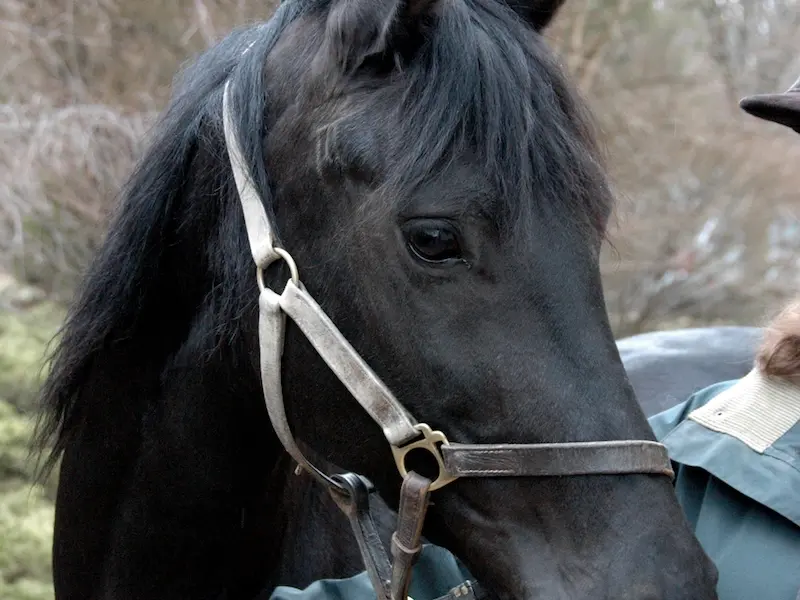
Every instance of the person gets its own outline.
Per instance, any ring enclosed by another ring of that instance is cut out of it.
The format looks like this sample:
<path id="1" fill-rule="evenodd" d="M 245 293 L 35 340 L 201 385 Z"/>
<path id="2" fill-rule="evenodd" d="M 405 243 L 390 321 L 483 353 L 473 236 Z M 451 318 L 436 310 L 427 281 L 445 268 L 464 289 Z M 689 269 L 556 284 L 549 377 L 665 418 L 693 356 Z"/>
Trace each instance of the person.
<path id="1" fill-rule="evenodd" d="M 767 328 L 752 371 L 739 380 L 717 383 L 694 394 L 688 400 L 648 419 L 657 439 L 666 446 L 675 469 L 675 490 L 684 513 L 701 545 L 717 567 L 719 575 L 717 589 L 719 600 L 800 600 L 800 303 L 792 303 Z"/>
<path id="2" fill-rule="evenodd" d="M 742 379 L 715 384 L 696 393 L 684 402 L 650 418 L 649 422 L 658 440 L 666 446 L 676 471 L 675 490 L 683 510 L 703 548 L 716 565 L 719 573 L 717 589 L 720 600 L 800 600 L 800 303 L 795 302 L 786 307 L 767 327 L 752 370 Z M 800 82 L 799 78 L 785 93 L 752 95 L 739 102 L 742 109 L 753 116 L 786 126 L 800 134 Z"/>
<path id="3" fill-rule="evenodd" d="M 657 439 L 667 447 L 676 475 L 674 486 L 680 505 L 702 546 L 720 572 L 717 589 L 719 600 L 800 600 L 800 301 L 787 306 L 767 327 L 752 370 L 742 379 L 718 383 L 699 391 L 681 403 L 648 419 Z M 457 598 L 460 583 L 472 579 L 464 565 L 444 549 L 427 543 L 415 568 L 409 595 L 416 600 L 431 600 L 445 596 Z M 272 593 L 269 600 L 368 600 L 376 598 L 366 572 L 347 579 L 318 581 L 303 590 L 281 586 Z M 787 126 L 800 134 L 800 78 L 786 93 L 752 95 L 741 100 L 740 107 L 751 115 Z"/>

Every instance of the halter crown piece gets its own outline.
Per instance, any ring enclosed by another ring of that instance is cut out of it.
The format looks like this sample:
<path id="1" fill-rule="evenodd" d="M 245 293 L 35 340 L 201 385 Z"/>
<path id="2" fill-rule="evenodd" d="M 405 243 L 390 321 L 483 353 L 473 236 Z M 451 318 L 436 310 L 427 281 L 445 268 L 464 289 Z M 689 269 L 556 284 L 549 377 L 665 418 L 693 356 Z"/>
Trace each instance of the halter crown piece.
<path id="1" fill-rule="evenodd" d="M 259 288 L 259 335 L 261 379 L 266 406 L 274 430 L 285 449 L 299 465 L 325 486 L 350 521 L 370 578 L 379 600 L 406 600 L 411 577 L 411 570 L 421 551 L 421 535 L 430 493 L 462 477 L 532 477 L 604 474 L 654 474 L 674 476 L 666 449 L 661 443 L 645 440 L 628 440 L 539 444 L 451 444 L 443 433 L 415 420 L 350 344 L 301 283 L 297 266 L 289 252 L 275 244 L 276 236 L 244 158 L 233 117 L 230 79 L 225 85 L 223 97 L 223 120 L 226 145 L 244 217 Z M 397 529 L 392 537 L 391 560 L 382 545 L 369 510 L 369 496 L 375 490 L 366 478 L 352 473 L 328 475 L 313 465 L 298 447 L 287 420 L 282 392 L 281 363 L 287 316 L 291 318 L 360 405 L 380 427 L 391 448 L 402 481 Z M 432 455 L 439 467 L 438 476 L 432 481 L 406 469 L 405 460 L 408 452 L 421 448 Z M 291 275 L 280 295 L 265 285 L 264 273 L 271 264 L 281 260 L 286 263 Z M 468 580 L 440 599 L 474 600 L 479 594 L 479 587 Z"/>

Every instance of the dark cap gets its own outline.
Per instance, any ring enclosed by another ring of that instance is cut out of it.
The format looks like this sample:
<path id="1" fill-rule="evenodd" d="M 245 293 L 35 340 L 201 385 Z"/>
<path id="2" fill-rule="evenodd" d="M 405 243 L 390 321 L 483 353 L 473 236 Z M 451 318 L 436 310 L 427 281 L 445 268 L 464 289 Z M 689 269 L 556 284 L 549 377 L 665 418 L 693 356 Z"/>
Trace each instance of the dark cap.
<path id="1" fill-rule="evenodd" d="M 800 78 L 786 92 L 775 94 L 760 94 L 744 97 L 739 104 L 741 108 L 753 116 L 789 127 L 800 134 Z"/>

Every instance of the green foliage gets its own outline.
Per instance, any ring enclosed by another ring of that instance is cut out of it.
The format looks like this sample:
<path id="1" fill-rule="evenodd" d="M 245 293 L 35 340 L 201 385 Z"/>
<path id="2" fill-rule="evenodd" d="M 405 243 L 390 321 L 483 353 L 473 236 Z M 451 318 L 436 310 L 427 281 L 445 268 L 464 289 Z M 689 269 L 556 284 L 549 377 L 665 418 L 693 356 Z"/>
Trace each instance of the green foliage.
<path id="1" fill-rule="evenodd" d="M 44 371 L 42 367 L 47 346 L 57 331 L 63 316 L 63 309 L 57 305 L 43 300 L 36 289 L 21 285 L 9 278 L 3 276 L 0 280 L 0 301 L 12 307 L 0 309 L 0 599 L 5 600 L 48 600 L 53 598 L 51 571 L 51 550 L 54 513 L 54 482 L 33 483 L 34 464 L 29 451 L 34 424 L 34 399 Z"/>
<path id="2" fill-rule="evenodd" d="M 29 460 L 29 444 L 32 431 L 31 417 L 20 412 L 10 403 L 0 399 L 0 597 L 4 600 L 45 600 L 53 597 L 50 568 L 52 531 L 54 514 L 53 502 L 44 486 L 32 483 L 32 469 Z"/>
<path id="3" fill-rule="evenodd" d="M 12 405 L 8 402 L 0 399 L 0 494 L 10 488 L 16 488 L 20 481 L 28 480 L 31 472 L 28 463 L 28 451 L 30 435 L 32 427 L 29 419 L 23 415 Z"/>
<path id="4" fill-rule="evenodd" d="M 19 408 L 27 410 L 31 407 L 43 373 L 43 362 L 48 345 L 56 332 L 63 318 L 63 309 L 57 305 L 47 302 L 39 302 L 34 306 L 21 310 L 0 310 L 0 397 L 6 400 Z"/>
<path id="5" fill-rule="evenodd" d="M 3 480 L 2 486 L 5 490 L 0 492 L 0 598 L 7 600 L 45 600 L 53 597 L 50 567 L 52 529 L 54 507 L 41 486 L 31 486 L 26 480 Z"/>

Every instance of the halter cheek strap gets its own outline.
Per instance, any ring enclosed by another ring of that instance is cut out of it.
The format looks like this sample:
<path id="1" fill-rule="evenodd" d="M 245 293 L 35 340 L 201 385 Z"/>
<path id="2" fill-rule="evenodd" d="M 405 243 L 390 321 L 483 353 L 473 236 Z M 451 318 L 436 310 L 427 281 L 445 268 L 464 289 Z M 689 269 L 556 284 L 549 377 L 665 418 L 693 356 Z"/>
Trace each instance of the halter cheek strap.
<path id="1" fill-rule="evenodd" d="M 419 542 L 430 493 L 462 477 L 530 477 L 604 474 L 653 474 L 674 476 L 666 449 L 662 444 L 646 440 L 626 440 L 545 444 L 451 444 L 444 434 L 416 421 L 350 344 L 301 283 L 297 267 L 289 253 L 275 244 L 276 237 L 245 161 L 232 116 L 231 84 L 228 80 L 223 93 L 223 124 L 229 157 L 245 221 L 259 286 L 259 336 L 261 377 L 266 406 L 273 428 L 285 449 L 299 465 L 327 487 L 340 507 L 350 519 L 370 576 L 381 600 L 405 600 L 412 566 L 421 549 Z M 282 393 L 281 364 L 287 316 L 292 319 L 359 404 L 379 426 L 391 447 L 398 470 L 403 478 L 397 531 L 393 537 L 391 562 L 382 546 L 369 517 L 368 501 L 371 485 L 356 475 L 331 476 L 316 467 L 302 454 L 289 427 Z M 413 449 L 424 449 L 431 454 L 439 466 L 437 479 L 430 481 L 406 470 L 405 457 Z M 280 295 L 263 282 L 264 271 L 279 259 L 287 263 L 292 276 Z M 474 589 L 465 583 L 464 593 L 473 595 Z"/>

